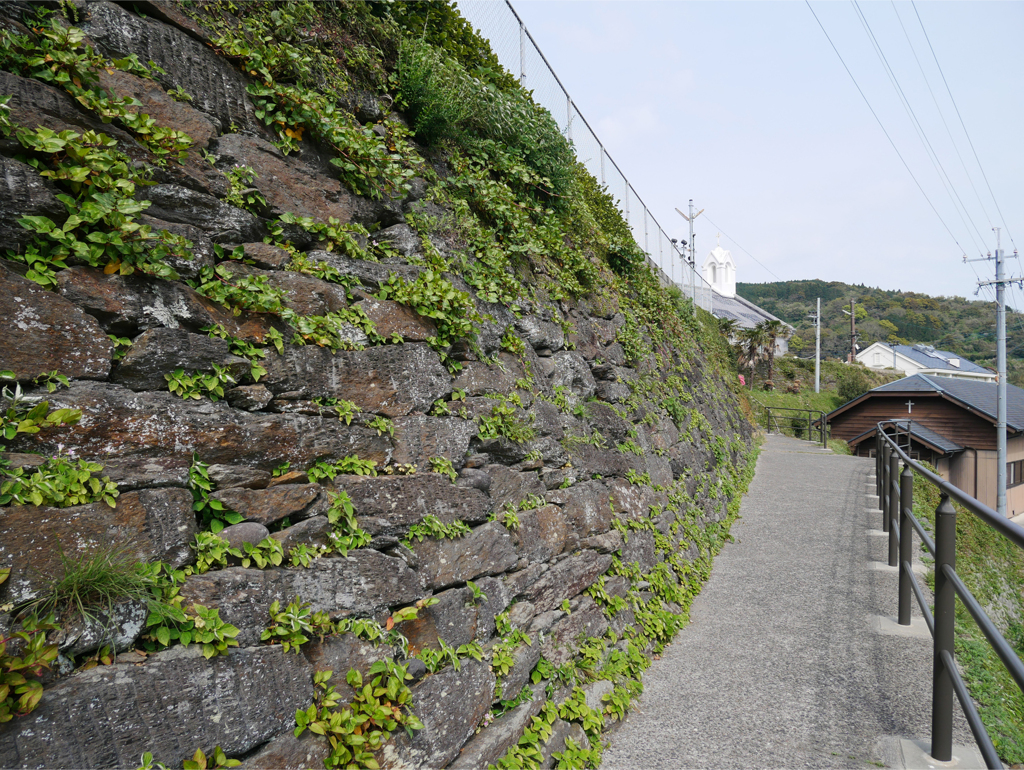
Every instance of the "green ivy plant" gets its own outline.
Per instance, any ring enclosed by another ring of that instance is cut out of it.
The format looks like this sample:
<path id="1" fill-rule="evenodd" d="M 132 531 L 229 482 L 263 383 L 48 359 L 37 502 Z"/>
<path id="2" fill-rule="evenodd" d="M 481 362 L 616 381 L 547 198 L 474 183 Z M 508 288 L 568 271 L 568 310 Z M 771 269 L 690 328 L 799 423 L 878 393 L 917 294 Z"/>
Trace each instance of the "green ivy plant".
<path id="1" fill-rule="evenodd" d="M 423 724 L 412 711 L 412 694 L 406 682 L 412 678 L 404 667 L 391 660 L 376 661 L 368 671 L 369 681 L 365 682 L 361 674 L 353 668 L 346 674 L 346 681 L 356 694 L 347 706 L 339 709 L 341 697 L 329 683 L 333 673 L 329 670 L 314 673 L 314 701 L 308 708 L 296 710 L 296 738 L 308 729 L 315 734 L 325 736 L 331 745 L 331 755 L 324 761 L 328 770 L 335 768 L 362 767 L 374 768 L 378 765 L 372 754 L 382 747 L 397 729 L 404 728 L 411 737 L 415 730 L 423 729 Z"/>
<path id="2" fill-rule="evenodd" d="M 0 457 L 0 505 L 46 505 L 62 508 L 102 501 L 112 508 L 116 506 L 115 500 L 120 494 L 115 483 L 108 478 L 95 476 L 104 468 L 101 464 L 80 459 L 75 460 L 73 449 L 64 454 L 62 444 L 57 446 L 59 454 L 43 461 L 35 471 L 28 475 L 22 468 L 11 468 L 7 462 Z"/>
<path id="3" fill-rule="evenodd" d="M 420 522 L 411 526 L 403 542 L 408 546 L 412 545 L 414 541 L 421 542 L 426 538 L 445 539 L 455 539 L 470 534 L 471 530 L 469 526 L 463 522 L 457 520 L 449 524 L 445 524 L 432 514 L 426 514 Z"/>

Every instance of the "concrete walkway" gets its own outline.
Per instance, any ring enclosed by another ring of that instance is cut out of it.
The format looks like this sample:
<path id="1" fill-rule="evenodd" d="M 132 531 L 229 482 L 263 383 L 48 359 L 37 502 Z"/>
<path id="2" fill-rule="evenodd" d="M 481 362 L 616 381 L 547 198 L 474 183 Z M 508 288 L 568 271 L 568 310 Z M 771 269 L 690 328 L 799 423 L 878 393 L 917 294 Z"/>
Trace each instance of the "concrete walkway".
<path id="1" fill-rule="evenodd" d="M 920 616 L 916 620 L 917 634 L 899 635 L 887 618 L 897 614 L 897 573 L 881 564 L 887 557 L 887 536 L 881 536 L 872 460 L 836 455 L 805 442 L 774 435 L 764 443 L 755 476 L 732 530 L 735 540 L 716 558 L 711 578 L 691 609 L 691 623 L 644 675 L 645 691 L 625 724 L 612 733 L 602 768 L 770 768 L 904 766 L 898 738 L 924 739 L 927 750 L 930 732 L 931 640 Z M 954 743 L 975 745 L 956 706 Z"/>

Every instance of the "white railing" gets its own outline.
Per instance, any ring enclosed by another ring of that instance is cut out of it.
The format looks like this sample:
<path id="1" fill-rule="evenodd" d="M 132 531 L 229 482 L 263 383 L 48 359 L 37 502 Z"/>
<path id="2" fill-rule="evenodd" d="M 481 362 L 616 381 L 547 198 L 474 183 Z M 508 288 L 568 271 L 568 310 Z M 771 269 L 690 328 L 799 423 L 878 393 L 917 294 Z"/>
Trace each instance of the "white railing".
<path id="1" fill-rule="evenodd" d="M 690 265 L 687 259 L 658 222 L 622 172 L 575 104 L 508 0 L 459 0 L 457 6 L 462 15 L 488 40 L 500 63 L 510 72 L 519 77 L 521 83 L 532 92 L 534 101 L 548 110 L 574 148 L 577 157 L 617 200 L 619 208 L 632 231 L 637 244 L 646 252 L 650 265 L 658 271 L 663 284 L 677 286 L 700 307 L 710 312 L 712 308 L 711 286 Z"/>

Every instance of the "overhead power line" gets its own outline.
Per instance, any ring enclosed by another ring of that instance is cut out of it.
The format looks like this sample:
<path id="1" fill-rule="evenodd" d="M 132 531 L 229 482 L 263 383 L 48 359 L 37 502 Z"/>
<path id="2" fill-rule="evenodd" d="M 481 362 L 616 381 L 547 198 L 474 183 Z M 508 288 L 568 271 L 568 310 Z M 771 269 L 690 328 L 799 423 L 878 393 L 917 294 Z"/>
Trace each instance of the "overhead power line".
<path id="1" fill-rule="evenodd" d="M 893 87 L 911 122 L 924 149 L 947 193 L 952 204 L 980 255 L 984 250 L 984 245 L 979 245 L 971 230 L 972 225 L 984 244 L 984 240 L 956 190 L 955 186 L 945 170 L 923 126 L 917 116 L 882 48 L 857 0 L 851 0 L 853 7 Z"/>
<path id="2" fill-rule="evenodd" d="M 938 60 L 937 55 L 924 26 L 915 2 L 911 0 L 911 4 L 914 9 L 920 25 L 942 79 L 973 153 L 989 192 L 1011 244 L 1016 245 L 1010 232 L 986 174 L 959 109 L 953 96 L 950 87 Z"/>
<path id="3" fill-rule="evenodd" d="M 744 248 L 734 239 L 726 233 L 705 214 L 705 219 L 723 235 L 745 254 L 779 281 L 783 280 L 770 269 L 758 260 Z"/>
<path id="4" fill-rule="evenodd" d="M 974 179 L 967 167 L 960 151 L 959 145 L 954 138 L 945 116 L 918 55 L 896 4 L 894 0 L 890 0 L 893 9 L 924 81 L 951 143 L 957 156 L 990 228 L 994 226 L 986 207 L 975 184 Z"/>
<path id="5" fill-rule="evenodd" d="M 810 4 L 809 0 L 805 0 L 806 4 L 861 96 L 873 116 L 910 176 L 930 207 L 961 253 L 965 254 L 964 250 L 942 216 L 937 209 L 912 171 L 865 94 L 815 12 Z"/>

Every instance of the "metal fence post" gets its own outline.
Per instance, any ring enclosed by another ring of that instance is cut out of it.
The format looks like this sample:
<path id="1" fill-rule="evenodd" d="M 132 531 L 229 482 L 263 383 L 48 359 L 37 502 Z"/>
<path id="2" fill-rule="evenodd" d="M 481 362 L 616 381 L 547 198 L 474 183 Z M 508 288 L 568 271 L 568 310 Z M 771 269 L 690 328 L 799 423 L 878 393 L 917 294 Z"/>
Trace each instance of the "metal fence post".
<path id="1" fill-rule="evenodd" d="M 899 518 L 901 492 L 898 454 L 894 450 L 890 457 L 890 470 L 889 474 L 890 484 L 889 506 L 887 510 L 886 529 L 889 534 L 889 547 L 888 562 L 891 567 L 897 567 L 898 552 L 897 529 L 892 523 Z"/>
<path id="2" fill-rule="evenodd" d="M 913 512 L 913 492 L 914 476 L 909 464 L 905 464 L 900 480 L 899 557 L 899 591 L 898 624 L 906 626 L 911 624 L 911 609 L 912 591 L 911 586 L 912 546 L 913 529 L 911 521 L 911 516 Z"/>
<path id="3" fill-rule="evenodd" d="M 951 676 L 943 660 L 943 652 L 948 652 L 952 657 L 954 650 L 955 594 L 954 585 L 945 574 L 945 566 L 955 569 L 956 513 L 947 495 L 943 494 L 936 510 L 935 537 L 935 570 L 933 692 L 932 733 L 931 756 L 938 761 L 949 762 L 952 756 L 952 742 L 953 690 Z"/>
<path id="4" fill-rule="evenodd" d="M 820 411 L 820 417 L 822 436 L 822 446 L 825 450 L 828 448 L 828 426 L 825 413 Z"/>
<path id="5" fill-rule="evenodd" d="M 891 451 L 888 443 L 883 440 L 881 468 L 882 474 L 882 485 L 879 499 L 879 503 L 883 516 L 883 531 L 887 531 L 885 524 L 885 520 L 888 514 L 888 498 L 890 490 L 889 478 L 888 474 L 889 470 L 889 458 Z"/>
<path id="6" fill-rule="evenodd" d="M 881 456 L 882 448 L 880 432 L 876 433 L 875 450 L 875 464 L 876 486 L 876 496 L 881 497 Z"/>

